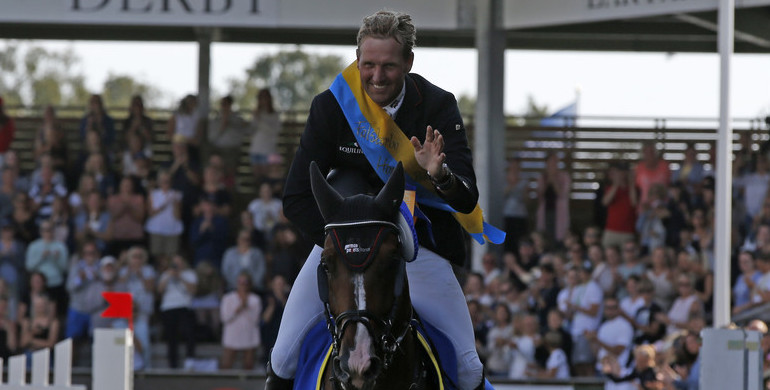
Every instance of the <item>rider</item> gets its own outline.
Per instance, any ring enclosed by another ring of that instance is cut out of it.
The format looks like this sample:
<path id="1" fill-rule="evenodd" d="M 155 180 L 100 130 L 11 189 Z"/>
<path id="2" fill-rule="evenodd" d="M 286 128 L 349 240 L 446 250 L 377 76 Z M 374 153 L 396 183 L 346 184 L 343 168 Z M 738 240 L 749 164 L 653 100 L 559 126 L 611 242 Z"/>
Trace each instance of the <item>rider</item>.
<path id="1" fill-rule="evenodd" d="M 478 193 L 464 125 L 454 96 L 430 83 L 420 75 L 409 73 L 413 65 L 416 30 L 409 15 L 390 11 L 380 11 L 364 18 L 358 33 L 356 56 L 361 85 L 368 97 L 390 116 L 411 142 L 417 163 L 428 175 L 439 196 L 456 211 L 470 214 L 476 205 Z M 291 389 L 298 361 L 300 346 L 305 335 L 317 323 L 323 320 L 323 306 L 318 296 L 316 271 L 322 249 L 324 223 L 311 191 L 309 168 L 311 161 L 316 161 L 324 176 L 332 169 L 342 167 L 355 169 L 380 188 L 383 184 L 363 153 L 339 104 L 332 91 L 327 90 L 314 98 L 305 129 L 288 176 L 284 197 L 284 214 L 316 244 L 297 278 L 287 302 L 276 343 L 271 353 L 266 389 Z M 416 228 L 420 245 L 418 257 L 406 266 L 412 303 L 419 315 L 448 336 L 456 351 L 459 385 L 461 390 L 484 389 L 483 368 L 476 351 L 472 324 L 461 288 L 453 272 L 451 264 L 462 266 L 465 259 L 465 240 L 461 226 L 450 213 L 420 203 L 418 198 L 418 206 L 430 222 L 418 218 Z"/>

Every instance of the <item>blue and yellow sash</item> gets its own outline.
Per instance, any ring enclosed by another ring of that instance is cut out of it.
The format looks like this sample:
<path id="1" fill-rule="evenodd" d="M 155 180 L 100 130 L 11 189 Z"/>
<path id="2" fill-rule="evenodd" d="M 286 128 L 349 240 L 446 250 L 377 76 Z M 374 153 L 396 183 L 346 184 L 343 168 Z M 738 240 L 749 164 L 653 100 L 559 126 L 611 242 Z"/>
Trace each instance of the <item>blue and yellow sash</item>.
<path id="1" fill-rule="evenodd" d="M 504 241 L 505 233 L 484 221 L 482 210 L 478 204 L 470 214 L 459 213 L 438 196 L 425 170 L 419 166 L 414 155 L 414 148 L 408 138 L 389 115 L 366 94 L 361 83 L 357 62 L 355 61 L 339 74 L 329 88 L 337 100 L 365 156 L 380 178 L 386 182 L 398 161 L 402 162 L 405 170 L 407 183 L 416 187 L 418 203 L 450 212 L 467 232 L 480 244 L 484 244 L 485 240 L 498 244 Z"/>

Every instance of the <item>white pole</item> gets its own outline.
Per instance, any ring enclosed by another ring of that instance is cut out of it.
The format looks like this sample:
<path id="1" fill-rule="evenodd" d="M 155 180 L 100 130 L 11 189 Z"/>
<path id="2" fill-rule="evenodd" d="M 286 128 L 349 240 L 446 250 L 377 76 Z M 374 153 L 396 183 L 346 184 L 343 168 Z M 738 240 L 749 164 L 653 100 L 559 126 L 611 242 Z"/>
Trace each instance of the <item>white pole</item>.
<path id="1" fill-rule="evenodd" d="M 716 147 L 717 149 L 715 237 L 714 304 L 713 311 L 715 328 L 728 326 L 730 322 L 730 290 L 731 252 L 730 243 L 732 222 L 731 217 L 732 204 L 731 200 L 732 188 L 732 147 L 733 133 L 730 112 L 731 93 L 730 84 L 730 66 L 733 52 L 734 20 L 734 0 L 720 0 L 719 4 L 718 29 L 718 46 L 720 58 L 720 122 Z"/>

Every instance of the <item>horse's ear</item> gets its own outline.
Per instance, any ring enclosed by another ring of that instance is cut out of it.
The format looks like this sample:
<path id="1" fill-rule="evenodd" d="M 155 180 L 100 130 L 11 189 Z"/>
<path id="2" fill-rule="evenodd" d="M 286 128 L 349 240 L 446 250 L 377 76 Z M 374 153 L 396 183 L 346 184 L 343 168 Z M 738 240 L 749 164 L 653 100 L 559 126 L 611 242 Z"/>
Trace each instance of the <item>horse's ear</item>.
<path id="1" fill-rule="evenodd" d="M 332 187 L 327 183 L 315 161 L 312 161 L 310 165 L 311 188 L 320 211 L 326 223 L 331 216 L 331 215 L 339 209 L 344 200 L 342 196 Z"/>
<path id="2" fill-rule="evenodd" d="M 403 167 L 401 162 L 398 163 L 387 182 L 380 191 L 375 200 L 376 203 L 385 210 L 395 213 L 399 208 L 404 196 L 405 180 Z"/>

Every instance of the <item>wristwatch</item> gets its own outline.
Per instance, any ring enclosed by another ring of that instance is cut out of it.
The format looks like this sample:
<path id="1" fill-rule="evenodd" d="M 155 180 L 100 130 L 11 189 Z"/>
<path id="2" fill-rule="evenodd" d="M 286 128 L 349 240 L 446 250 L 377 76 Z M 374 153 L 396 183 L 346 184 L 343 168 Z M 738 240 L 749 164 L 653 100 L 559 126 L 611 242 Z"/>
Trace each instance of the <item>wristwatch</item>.
<path id="1" fill-rule="evenodd" d="M 454 181 L 454 176 L 446 163 L 442 163 L 441 170 L 444 174 L 438 176 L 443 176 L 439 181 L 435 177 L 431 176 L 429 170 L 427 173 L 428 177 L 430 178 L 431 182 L 438 190 L 445 191 L 449 189 Z"/>

